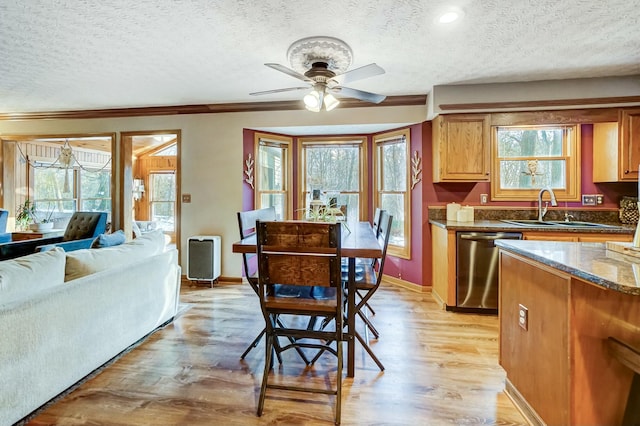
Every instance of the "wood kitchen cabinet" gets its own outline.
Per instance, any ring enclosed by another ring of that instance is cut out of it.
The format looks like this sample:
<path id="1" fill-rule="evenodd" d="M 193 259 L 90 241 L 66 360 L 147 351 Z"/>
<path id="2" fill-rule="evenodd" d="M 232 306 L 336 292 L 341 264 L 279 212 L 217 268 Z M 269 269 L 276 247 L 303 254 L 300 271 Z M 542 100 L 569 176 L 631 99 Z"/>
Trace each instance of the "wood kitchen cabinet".
<path id="1" fill-rule="evenodd" d="M 453 114 L 451 115 L 440 115 L 433 120 L 432 125 L 433 169 L 433 182 L 490 181 L 490 114 Z"/>
<path id="2" fill-rule="evenodd" d="M 594 123 L 593 144 L 593 182 L 638 181 L 638 166 L 640 162 L 640 109 L 622 109 L 619 113 L 619 118 L 617 122 Z"/>

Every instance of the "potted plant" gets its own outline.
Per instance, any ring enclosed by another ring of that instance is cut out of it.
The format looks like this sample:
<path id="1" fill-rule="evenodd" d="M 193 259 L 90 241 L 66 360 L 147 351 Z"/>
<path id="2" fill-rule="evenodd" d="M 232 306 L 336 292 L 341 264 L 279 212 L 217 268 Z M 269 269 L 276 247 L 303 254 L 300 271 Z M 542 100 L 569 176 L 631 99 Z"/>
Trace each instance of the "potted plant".
<path id="1" fill-rule="evenodd" d="M 38 217 L 37 210 L 34 205 L 33 217 L 34 223 L 30 225 L 30 229 L 34 231 L 40 231 L 51 230 L 53 227 L 53 221 L 52 217 L 54 210 L 53 206 L 50 206 L 49 210 L 46 211 L 43 217 Z"/>
<path id="2" fill-rule="evenodd" d="M 27 197 L 25 202 L 19 205 L 17 209 L 16 216 L 16 227 L 25 231 L 29 226 L 35 219 L 35 206 Z"/>

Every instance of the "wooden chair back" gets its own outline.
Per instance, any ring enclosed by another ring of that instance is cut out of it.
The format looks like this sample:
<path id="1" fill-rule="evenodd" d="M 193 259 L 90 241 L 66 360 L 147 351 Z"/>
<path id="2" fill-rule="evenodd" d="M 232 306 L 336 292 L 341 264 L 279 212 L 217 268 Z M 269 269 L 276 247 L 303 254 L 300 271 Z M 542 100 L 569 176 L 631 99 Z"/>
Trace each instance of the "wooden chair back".
<path id="1" fill-rule="evenodd" d="M 341 243 L 341 225 L 336 223 L 289 221 L 280 222 L 267 221 L 257 221 L 257 246 L 259 273 L 260 293 L 267 303 L 275 302 L 276 292 L 272 291 L 272 285 L 281 285 L 315 287 L 339 287 L 341 283 L 340 247 Z M 286 297 L 288 302 L 309 305 L 307 301 L 301 302 L 296 298 Z M 339 299 L 341 292 L 335 292 Z"/>

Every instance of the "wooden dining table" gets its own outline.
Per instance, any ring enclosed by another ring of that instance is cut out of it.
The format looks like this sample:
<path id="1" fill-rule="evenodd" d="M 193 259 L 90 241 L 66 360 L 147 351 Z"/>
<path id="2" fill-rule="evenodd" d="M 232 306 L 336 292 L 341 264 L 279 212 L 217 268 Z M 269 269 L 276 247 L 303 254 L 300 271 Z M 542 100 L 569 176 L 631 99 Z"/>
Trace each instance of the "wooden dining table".
<path id="1" fill-rule="evenodd" d="M 371 225 L 369 222 L 361 222 L 353 223 L 349 222 L 342 230 L 341 256 L 348 259 L 347 303 L 347 377 L 354 377 L 355 371 L 355 325 L 356 319 L 355 304 L 355 298 L 356 258 L 376 258 L 382 256 L 382 248 L 378 241 Z M 255 253 L 257 249 L 256 244 L 256 234 L 234 243 L 231 250 L 235 253 Z"/>

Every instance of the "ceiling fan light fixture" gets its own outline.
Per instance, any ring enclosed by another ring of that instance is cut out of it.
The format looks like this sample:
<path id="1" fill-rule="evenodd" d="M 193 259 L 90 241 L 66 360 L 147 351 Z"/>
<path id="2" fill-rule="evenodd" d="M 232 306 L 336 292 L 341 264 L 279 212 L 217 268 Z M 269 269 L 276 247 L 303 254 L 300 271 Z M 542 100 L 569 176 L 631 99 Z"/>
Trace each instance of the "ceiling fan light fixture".
<path id="1" fill-rule="evenodd" d="M 326 111 L 330 111 L 337 107 L 340 104 L 339 100 L 335 98 L 332 94 L 328 93 L 326 93 L 324 99 L 324 103 L 325 109 Z"/>
<path id="2" fill-rule="evenodd" d="M 322 107 L 322 102 L 321 93 L 315 89 L 311 91 L 311 92 L 304 96 L 303 100 L 306 108 L 307 109 L 314 112 L 319 112 Z"/>

